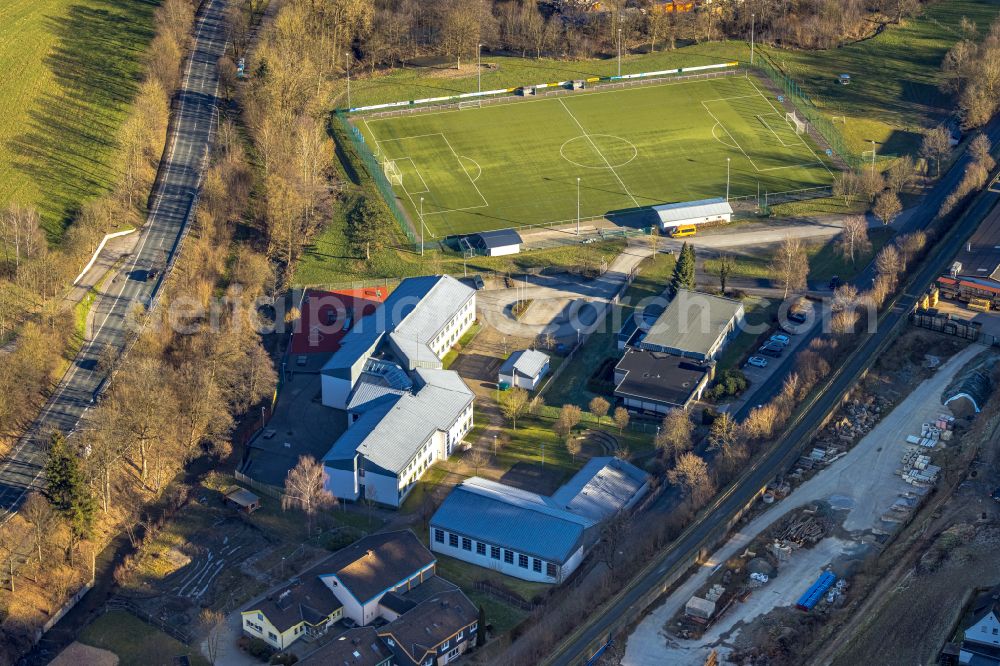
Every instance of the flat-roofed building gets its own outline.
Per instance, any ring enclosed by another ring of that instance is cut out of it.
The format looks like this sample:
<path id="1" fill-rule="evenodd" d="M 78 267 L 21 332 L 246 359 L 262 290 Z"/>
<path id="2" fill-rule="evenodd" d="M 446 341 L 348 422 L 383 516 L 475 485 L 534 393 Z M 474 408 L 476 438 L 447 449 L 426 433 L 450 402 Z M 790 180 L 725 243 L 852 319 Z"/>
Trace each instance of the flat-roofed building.
<path id="1" fill-rule="evenodd" d="M 636 345 L 639 349 L 667 353 L 701 361 L 712 361 L 730 339 L 738 334 L 744 320 L 745 312 L 742 301 L 681 289 L 639 339 Z"/>
<path id="2" fill-rule="evenodd" d="M 713 364 L 670 354 L 628 347 L 615 368 L 615 395 L 629 409 L 664 414 L 672 408 L 687 409 L 691 403 L 701 398 L 705 388 L 714 376 Z"/>

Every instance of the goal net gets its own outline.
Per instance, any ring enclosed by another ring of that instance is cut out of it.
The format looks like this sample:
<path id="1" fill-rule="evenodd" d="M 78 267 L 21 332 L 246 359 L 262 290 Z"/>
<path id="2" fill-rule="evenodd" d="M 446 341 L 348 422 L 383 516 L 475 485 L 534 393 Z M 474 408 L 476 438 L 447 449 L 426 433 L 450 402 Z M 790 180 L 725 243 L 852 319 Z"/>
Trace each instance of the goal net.
<path id="1" fill-rule="evenodd" d="M 474 101 L 464 101 L 458 103 L 458 108 L 461 110 L 473 108 L 481 108 L 482 104 L 481 100 L 476 100 Z"/>
<path id="2" fill-rule="evenodd" d="M 796 112 L 789 112 L 785 114 L 785 119 L 789 126 L 793 128 L 796 134 L 804 134 L 806 130 L 806 126 L 805 122 L 798 118 Z"/>
<path id="3" fill-rule="evenodd" d="M 384 175 L 391 185 L 397 185 L 402 186 L 402 174 L 394 160 L 387 160 L 383 163 Z"/>

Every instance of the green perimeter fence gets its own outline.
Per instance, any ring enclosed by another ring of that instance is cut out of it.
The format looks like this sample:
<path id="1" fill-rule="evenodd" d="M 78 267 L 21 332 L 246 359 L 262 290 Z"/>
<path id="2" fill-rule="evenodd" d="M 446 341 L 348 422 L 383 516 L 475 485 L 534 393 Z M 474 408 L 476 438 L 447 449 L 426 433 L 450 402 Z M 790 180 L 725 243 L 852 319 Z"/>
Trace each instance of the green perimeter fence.
<path id="1" fill-rule="evenodd" d="M 863 156 L 852 152 L 842 134 L 818 107 L 796 81 L 775 66 L 764 57 L 759 57 L 752 66 L 765 75 L 792 100 L 795 106 L 830 146 L 833 152 L 838 156 L 851 168 L 856 170 L 867 164 Z M 895 159 L 896 155 L 885 154 L 878 156 L 880 160 Z"/>
<path id="2" fill-rule="evenodd" d="M 368 147 L 366 142 L 360 131 L 347 120 L 346 114 L 339 110 L 334 113 L 335 121 L 340 127 L 350 143 L 351 148 L 368 173 L 389 209 L 395 217 L 410 243 L 415 246 L 419 245 L 419 241 L 411 223 L 399 206 L 391 186 L 376 158 Z"/>

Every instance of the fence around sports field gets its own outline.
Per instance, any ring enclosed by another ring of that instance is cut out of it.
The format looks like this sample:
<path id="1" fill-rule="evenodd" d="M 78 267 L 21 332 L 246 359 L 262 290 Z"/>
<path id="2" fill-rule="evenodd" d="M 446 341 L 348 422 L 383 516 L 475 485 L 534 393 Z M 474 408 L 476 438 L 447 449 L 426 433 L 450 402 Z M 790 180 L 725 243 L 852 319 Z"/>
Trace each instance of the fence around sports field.
<path id="1" fill-rule="evenodd" d="M 855 153 L 851 150 L 846 139 L 838 128 L 815 104 L 810 96 L 801 88 L 800 84 L 778 68 L 765 57 L 756 58 L 753 68 L 762 74 L 789 97 L 795 107 L 805 119 L 822 137 L 838 157 L 852 169 L 858 169 L 868 164 L 863 156 Z M 896 159 L 897 155 L 883 154 L 878 157 L 882 160 Z"/>
<path id="2" fill-rule="evenodd" d="M 592 77 L 585 79 L 586 89 L 576 90 L 572 81 L 567 81 L 416 100 L 410 100 L 336 110 L 333 117 L 348 139 L 354 152 L 358 156 L 411 245 L 416 249 L 422 242 L 419 232 L 402 208 L 381 164 L 369 147 L 364 135 L 349 119 L 349 114 L 372 119 L 387 118 L 447 110 L 461 110 L 472 105 L 476 108 L 489 105 L 518 103 L 553 95 L 585 94 L 589 90 L 608 90 L 737 76 L 750 76 L 751 68 L 739 66 L 739 61 L 711 65 L 607 77 Z M 850 152 L 842 135 L 821 113 L 796 83 L 761 58 L 753 69 L 761 72 L 794 100 L 793 104 L 845 163 L 855 168 L 861 164 L 863 158 Z M 731 197 L 730 201 L 746 205 L 754 201 L 758 210 L 766 210 L 771 204 L 830 196 L 833 188 L 822 186 L 782 192 L 769 192 Z M 512 226 L 514 230 L 551 229 L 566 226 L 566 220 Z M 613 220 L 615 214 L 586 218 L 582 223 L 603 219 Z M 535 94 L 525 96 L 520 93 L 527 88 L 535 89 Z M 625 213 L 631 215 L 641 212 L 641 208 Z"/>

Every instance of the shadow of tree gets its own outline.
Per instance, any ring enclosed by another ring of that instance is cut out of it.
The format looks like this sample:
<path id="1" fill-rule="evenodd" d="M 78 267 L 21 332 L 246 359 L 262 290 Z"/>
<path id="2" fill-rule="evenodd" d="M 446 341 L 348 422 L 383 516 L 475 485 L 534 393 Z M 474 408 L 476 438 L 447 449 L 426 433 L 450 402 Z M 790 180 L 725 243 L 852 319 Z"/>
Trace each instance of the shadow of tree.
<path id="1" fill-rule="evenodd" d="M 29 113 L 29 124 L 22 133 L 10 139 L 8 147 L 14 155 L 14 168 L 34 180 L 43 194 L 38 206 L 51 241 L 57 241 L 85 200 L 96 196 L 111 187 L 117 172 L 115 161 L 116 133 L 137 90 L 142 70 L 144 52 L 153 35 L 153 11 L 158 3 L 154 0 L 132 0 L 125 2 L 110 0 L 85 0 L 69 7 L 63 15 L 46 17 L 45 28 L 57 37 L 56 45 L 46 58 L 45 64 L 53 76 L 55 86 L 38 97 Z"/>

